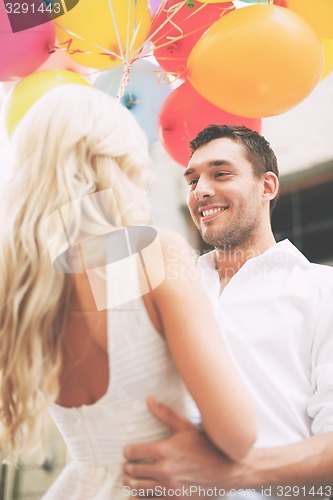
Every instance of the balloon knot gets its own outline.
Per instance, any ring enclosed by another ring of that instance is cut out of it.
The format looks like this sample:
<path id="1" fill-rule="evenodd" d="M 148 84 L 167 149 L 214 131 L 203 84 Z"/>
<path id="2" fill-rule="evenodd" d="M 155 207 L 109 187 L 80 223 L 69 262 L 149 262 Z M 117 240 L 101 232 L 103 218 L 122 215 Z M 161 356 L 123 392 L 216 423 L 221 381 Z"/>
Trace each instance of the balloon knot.
<path id="1" fill-rule="evenodd" d="M 130 71 L 131 68 L 130 63 L 126 62 L 124 65 L 124 69 L 123 73 L 122 78 L 118 92 L 116 96 L 116 99 L 121 99 L 123 96 L 125 92 L 125 90 L 129 81 Z"/>
<path id="2" fill-rule="evenodd" d="M 137 98 L 134 94 L 128 93 L 123 96 L 121 100 L 122 104 L 128 109 L 130 110 L 134 108 L 136 106 L 137 102 Z"/>

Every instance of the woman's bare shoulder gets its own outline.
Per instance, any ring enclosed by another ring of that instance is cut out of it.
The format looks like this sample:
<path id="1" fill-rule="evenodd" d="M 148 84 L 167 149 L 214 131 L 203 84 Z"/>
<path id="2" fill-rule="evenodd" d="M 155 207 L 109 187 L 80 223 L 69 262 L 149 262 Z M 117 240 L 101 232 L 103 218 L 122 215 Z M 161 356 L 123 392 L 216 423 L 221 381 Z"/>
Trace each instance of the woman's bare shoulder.
<path id="1" fill-rule="evenodd" d="M 180 233 L 172 229 L 163 227 L 157 227 L 157 237 L 159 241 L 160 255 L 162 257 L 159 261 L 159 265 L 158 269 L 161 273 L 161 264 L 164 267 L 163 272 L 164 278 L 159 291 L 166 289 L 172 289 L 177 286 L 181 286 L 181 282 L 195 279 L 197 273 L 196 269 L 197 253 Z"/>
<path id="2" fill-rule="evenodd" d="M 197 252 L 191 247 L 182 234 L 175 230 L 170 228 L 164 227 L 156 227 L 157 235 L 160 242 L 164 257 L 167 260 L 171 260 L 170 259 L 174 261 L 180 259 L 181 261 L 196 260 L 197 256 Z"/>

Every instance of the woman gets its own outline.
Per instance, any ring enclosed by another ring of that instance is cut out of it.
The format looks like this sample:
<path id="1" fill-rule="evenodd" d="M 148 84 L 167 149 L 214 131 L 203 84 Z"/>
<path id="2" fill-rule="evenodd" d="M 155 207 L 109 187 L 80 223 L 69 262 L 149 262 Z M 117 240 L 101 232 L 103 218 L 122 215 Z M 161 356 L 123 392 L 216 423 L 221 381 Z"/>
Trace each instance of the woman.
<path id="1" fill-rule="evenodd" d="M 190 399 L 179 377 L 179 373 L 199 409 L 204 430 L 217 447 L 232 459 L 237 459 L 247 453 L 255 438 L 255 423 L 251 403 L 226 352 L 213 317 L 213 312 L 198 282 L 193 254 L 187 244 L 175 232 L 149 227 L 150 211 L 145 195 L 150 163 L 146 139 L 130 113 L 115 100 L 93 88 L 77 85 L 64 85 L 47 93 L 30 109 L 17 128 L 12 143 L 16 155 L 10 178 L 2 190 L 0 220 L 0 299 L 1 309 L 0 342 L 2 452 L 19 452 L 27 434 L 33 442 L 40 431 L 40 424 L 48 407 L 64 437 L 72 459 L 46 495 L 47 499 L 97 499 L 122 498 L 122 450 L 126 443 L 163 439 L 169 431 L 148 412 L 145 400 L 149 394 L 187 416 L 193 415 Z"/>

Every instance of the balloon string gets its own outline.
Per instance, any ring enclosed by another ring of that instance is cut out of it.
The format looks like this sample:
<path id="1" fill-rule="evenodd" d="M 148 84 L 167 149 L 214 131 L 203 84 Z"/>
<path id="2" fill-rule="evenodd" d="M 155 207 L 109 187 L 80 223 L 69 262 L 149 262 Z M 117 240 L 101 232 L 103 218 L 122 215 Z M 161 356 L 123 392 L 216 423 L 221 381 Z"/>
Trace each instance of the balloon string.
<path id="1" fill-rule="evenodd" d="M 112 19 L 113 24 L 115 31 L 116 36 L 119 48 L 120 53 L 120 57 L 123 61 L 125 60 L 121 42 L 118 28 L 115 17 L 114 11 L 112 5 L 112 1 L 108 0 L 108 2 Z"/>
<path id="2" fill-rule="evenodd" d="M 48 52 L 50 55 L 56 52 L 56 50 L 60 47 L 58 47 L 54 45 L 50 46 L 52 45 L 48 45 Z"/>
<path id="3" fill-rule="evenodd" d="M 159 3 L 158 7 L 154 14 L 152 18 L 152 24 L 153 22 L 159 15 L 163 9 L 163 8 L 165 1 L 166 0 L 162 0 L 161 3 Z"/>
<path id="4" fill-rule="evenodd" d="M 118 92 L 116 96 L 116 99 L 120 100 L 123 96 L 125 92 L 125 90 L 129 81 L 130 71 L 131 66 L 130 63 L 126 62 L 125 61 L 124 69 L 121 81 Z"/>
<path id="5" fill-rule="evenodd" d="M 107 56 L 112 57 L 115 59 L 120 59 L 122 60 L 120 56 L 116 53 L 105 48 L 91 41 L 90 44 L 91 45 L 97 48 L 102 50 L 104 52 L 102 52 L 97 55 L 103 55 Z M 90 54 L 94 54 L 90 51 L 84 51 L 80 49 L 72 49 L 72 51 L 70 51 L 70 47 L 74 40 L 70 38 L 64 42 L 63 42 L 58 45 L 67 45 L 66 49 L 69 54 L 79 53 Z M 86 42 L 86 39 L 62 26 L 62 25 L 54 21 L 55 25 L 70 35 L 79 39 Z"/>
<path id="6" fill-rule="evenodd" d="M 142 48 L 144 45 L 144 43 L 142 44 L 138 50 L 134 51 L 134 47 L 135 41 L 139 32 L 141 24 L 141 19 L 140 21 L 133 32 L 133 36 L 130 44 L 129 53 L 130 56 L 127 57 L 127 62 L 132 61 L 130 62 L 134 62 L 135 59 L 136 61 L 137 56 L 140 52 Z"/>
<path id="7" fill-rule="evenodd" d="M 134 50 L 134 45 L 138 36 L 142 22 L 142 18 L 137 24 L 135 8 L 137 8 L 137 0 L 135 0 L 134 10 L 133 14 L 134 18 L 133 31 L 133 35 L 131 40 L 129 39 L 130 31 L 130 15 L 131 3 L 130 5 L 131 0 L 128 0 L 128 11 L 127 28 L 126 49 L 126 53 L 125 62 L 133 62 L 137 57 L 138 52 Z M 143 47 L 144 43 L 140 46 Z"/>
<path id="8" fill-rule="evenodd" d="M 203 3 L 199 5 L 197 9 L 190 8 L 192 9 L 189 10 L 189 14 L 186 18 L 186 20 L 191 18 L 193 16 L 200 12 L 203 9 L 207 7 L 207 6 L 208 5 Z M 187 4 L 187 8 L 189 7 Z"/>
<path id="9" fill-rule="evenodd" d="M 166 36 L 165 38 L 168 40 L 173 41 L 177 41 L 192 35 L 193 34 L 201 30 L 202 30 L 203 26 L 200 26 L 194 30 L 185 34 L 180 35 L 176 36 Z M 206 4 L 203 4 L 195 10 L 190 13 L 184 20 L 190 19 L 193 15 L 200 13 L 201 10 L 206 7 Z M 232 4 L 231 6 L 225 7 L 226 8 L 221 7 L 221 15 L 218 17 L 223 17 L 228 11 L 233 10 L 234 10 L 234 6 Z M 160 45 L 155 45 L 159 42 L 156 40 L 154 45 L 156 49 L 160 48 L 166 45 L 168 45 L 168 42 Z M 176 23 L 170 21 L 170 25 L 171 24 L 176 27 L 180 30 L 180 27 L 177 27 Z M 209 23 L 204 26 L 208 28 L 211 24 L 212 23 Z"/>
<path id="10" fill-rule="evenodd" d="M 199 27 L 181 36 L 175 37 L 166 37 L 169 41 L 158 45 L 158 40 L 155 41 L 154 46 L 154 50 L 159 49 L 169 45 L 171 40 L 174 42 L 183 39 L 196 33 L 202 30 L 202 28 L 207 28 L 212 25 L 210 24 L 212 23 L 206 23 L 208 24 Z M 222 17 L 228 12 L 235 9 L 233 5 L 231 6 L 223 8 L 221 8 L 221 13 L 220 17 Z M 169 58 L 172 59 L 174 58 Z"/>
<path id="11" fill-rule="evenodd" d="M 128 0 L 127 19 L 126 39 L 126 50 L 125 52 L 126 56 L 126 60 L 128 60 L 129 56 L 129 46 L 130 42 L 129 38 L 130 30 L 130 25 L 131 7 L 131 0 Z M 135 4 L 134 9 L 136 9 L 136 5 Z M 135 18 L 135 11 L 134 13 L 134 20 Z"/>
<path id="12" fill-rule="evenodd" d="M 71 49 L 71 46 L 74 40 L 72 39 L 74 38 L 69 38 L 69 39 L 65 41 L 60 43 L 59 45 L 64 45 L 65 47 L 66 52 L 70 55 L 72 55 L 78 53 L 86 54 L 90 55 L 93 53 L 90 51 L 86 51 L 79 49 Z"/>
<path id="13" fill-rule="evenodd" d="M 183 7 L 184 9 L 185 3 L 184 1 L 173 5 L 168 8 L 167 13 L 167 20 L 171 25 L 173 27 L 178 31 L 180 32 L 180 35 L 172 36 L 166 36 L 166 39 L 172 41 L 177 41 L 183 38 L 184 37 L 184 33 L 183 29 L 172 20 L 173 14 L 175 10 L 175 14 Z M 202 4 L 195 10 L 190 13 L 185 19 L 186 20 L 190 18 L 195 14 L 196 14 L 202 10 L 205 6 L 206 5 Z M 186 8 L 190 8 L 189 3 L 187 0 L 186 7 Z M 194 3 L 193 6 L 194 8 Z"/>
<path id="14" fill-rule="evenodd" d="M 90 45 L 91 45 L 102 50 L 98 55 L 111 57 L 111 58 L 120 60 L 124 63 L 130 61 L 128 60 L 134 61 L 144 44 L 138 49 L 134 52 L 133 47 L 139 31 L 141 25 L 141 21 L 139 22 L 134 31 L 129 50 L 126 51 L 126 58 L 123 50 L 118 27 L 116 21 L 114 11 L 112 6 L 112 2 L 108 0 L 108 2 L 118 44 L 119 48 L 120 54 L 113 51 L 105 48 L 89 40 Z M 70 54 L 81 53 L 90 55 L 94 53 L 91 51 L 84 51 L 80 49 L 70 49 L 71 45 L 74 40 L 70 38 L 64 42 L 59 45 L 67 45 L 67 52 Z M 70 35 L 79 39 L 83 41 L 87 41 L 84 38 L 68 29 L 64 27 L 60 24 L 55 21 L 55 25 L 63 30 Z M 130 11 L 128 17 L 127 36 L 126 45 L 126 49 L 128 49 L 129 26 L 130 18 Z"/>
<path id="15" fill-rule="evenodd" d="M 167 17 L 164 22 L 160 24 L 156 30 L 148 37 L 146 41 L 151 41 L 154 37 L 164 26 L 168 24 L 174 15 L 186 4 L 186 0 L 183 1 L 169 8 L 166 12 L 169 13 L 170 11 L 170 16 Z M 161 9 L 161 11 L 166 11 L 163 9 Z M 171 13 L 170 9 L 172 9 Z M 175 8 L 178 7 L 178 9 Z"/>
<path id="16" fill-rule="evenodd" d="M 166 82 L 170 83 L 169 84 L 177 82 L 180 79 L 182 79 L 182 76 L 185 71 L 186 68 L 181 68 L 176 72 L 165 71 L 164 73 L 163 73 L 159 71 L 157 75 L 157 80 L 158 84 L 163 84 Z"/>
<path id="17" fill-rule="evenodd" d="M 180 40 L 184 36 L 182 28 L 177 25 L 172 19 L 179 11 L 182 8 L 187 4 L 187 0 L 183 0 L 171 6 L 166 10 L 163 8 L 161 8 L 161 12 L 163 11 L 167 13 L 167 17 L 157 28 L 145 41 L 135 52 L 134 55 L 137 57 L 144 45 L 146 43 L 150 42 L 159 31 L 161 30 L 169 23 L 181 33 L 180 35 L 172 37 L 166 37 L 171 41 Z M 203 4 L 193 13 L 191 13 L 191 16 L 206 6 Z"/>
<path id="18" fill-rule="evenodd" d="M 120 35 L 112 5 L 112 1 L 108 0 L 109 5 L 114 27 L 121 56 L 120 55 L 120 59 L 125 63 L 132 62 L 136 59 L 137 55 L 140 51 L 134 51 L 134 45 L 138 35 L 141 26 L 142 20 L 139 21 L 137 25 L 135 22 L 135 10 L 137 6 L 137 0 L 135 0 L 134 11 L 133 15 L 134 17 L 133 35 L 130 41 L 130 32 L 131 10 L 132 0 L 128 0 L 128 12 L 127 21 L 126 42 L 125 47 L 126 45 L 125 54 L 124 54 L 123 50 Z M 140 48 L 144 45 L 142 44 Z"/>
<path id="19" fill-rule="evenodd" d="M 162 7 L 163 3 L 159 6 L 157 13 L 166 12 L 167 16 L 166 18 L 134 53 L 134 57 L 138 57 L 144 45 L 149 43 L 168 23 L 177 29 L 182 34 L 177 36 L 167 36 L 168 42 L 158 45 L 158 43 L 164 35 L 154 40 L 154 45 L 155 49 L 163 47 L 171 42 L 178 41 L 190 34 L 184 34 L 182 29 L 173 21 L 173 17 L 178 13 L 180 9 L 187 7 L 187 0 L 183 0 L 165 9 Z M 194 15 L 200 13 L 203 8 L 207 7 L 207 4 L 202 4 L 193 11 L 192 8 L 189 15 L 184 20 L 188 19 Z M 232 5 L 226 7 L 221 7 L 222 12 L 221 17 L 225 14 L 230 10 L 234 10 L 234 6 Z M 196 32 L 202 28 L 198 28 L 198 29 L 191 32 L 191 34 Z M 156 14 L 156 13 L 153 19 L 155 19 Z"/>
<path id="20" fill-rule="evenodd" d="M 178 31 L 179 31 L 180 35 L 176 36 L 166 36 L 166 39 L 171 40 L 173 41 L 178 40 L 184 35 L 183 29 L 172 20 L 172 14 L 175 13 L 175 14 L 180 10 L 183 5 L 184 7 L 184 2 L 179 2 L 179 3 L 169 7 L 167 11 L 167 20 L 171 25 L 173 27 Z"/>

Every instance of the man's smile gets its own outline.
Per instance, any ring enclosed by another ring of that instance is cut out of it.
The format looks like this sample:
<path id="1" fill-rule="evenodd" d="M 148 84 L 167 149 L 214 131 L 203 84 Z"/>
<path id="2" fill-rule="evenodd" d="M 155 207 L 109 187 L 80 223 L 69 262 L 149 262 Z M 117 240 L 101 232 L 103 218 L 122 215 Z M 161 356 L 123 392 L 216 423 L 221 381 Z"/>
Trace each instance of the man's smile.
<path id="1" fill-rule="evenodd" d="M 200 215 L 200 221 L 203 222 L 207 222 L 216 218 L 220 216 L 222 212 L 226 211 L 229 207 L 228 206 L 208 205 L 209 206 L 202 207 L 198 209 L 198 211 Z"/>

